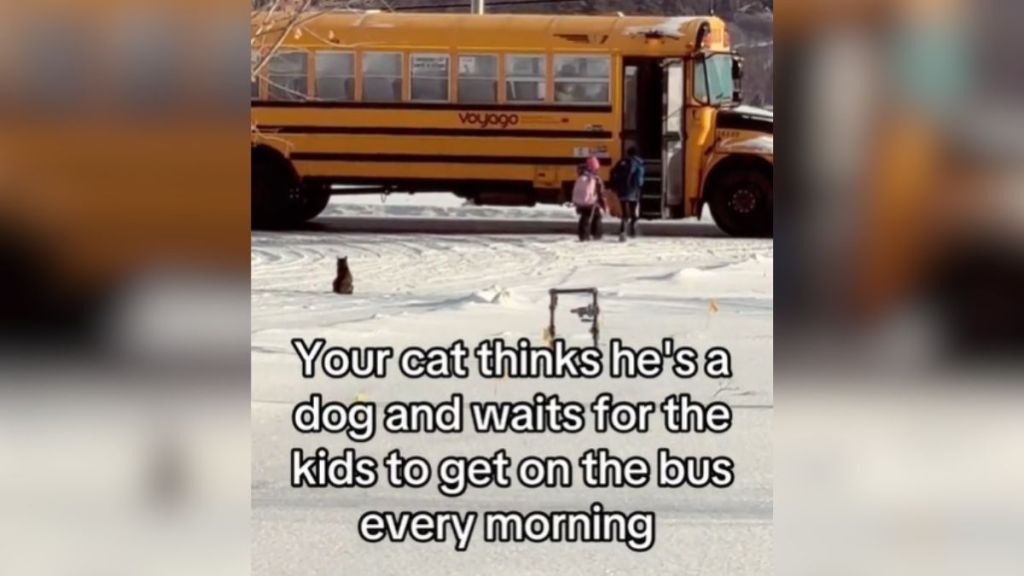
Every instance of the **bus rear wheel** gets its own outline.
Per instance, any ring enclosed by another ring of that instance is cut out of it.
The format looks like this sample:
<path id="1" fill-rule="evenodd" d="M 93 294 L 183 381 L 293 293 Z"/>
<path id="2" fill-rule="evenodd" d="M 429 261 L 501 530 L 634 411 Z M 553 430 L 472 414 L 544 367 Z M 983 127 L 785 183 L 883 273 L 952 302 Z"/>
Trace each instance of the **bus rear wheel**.
<path id="1" fill-rule="evenodd" d="M 290 224 L 291 209 L 298 186 L 297 178 L 289 162 L 277 152 L 268 148 L 255 147 L 251 155 L 251 224 L 253 228 L 274 228 Z"/>
<path id="2" fill-rule="evenodd" d="M 318 185 L 305 185 L 301 187 L 300 194 L 293 201 L 291 208 L 295 219 L 297 223 L 305 222 L 316 218 L 326 207 L 330 199 L 330 187 L 326 185 Z"/>
<path id="3" fill-rule="evenodd" d="M 723 175 L 716 184 L 709 202 L 712 215 L 718 227 L 731 236 L 742 237 L 771 237 L 773 233 L 772 183 L 769 177 L 761 171 L 753 170 L 740 170 Z"/>
<path id="4" fill-rule="evenodd" d="M 318 216 L 328 204 L 330 197 L 330 189 L 328 185 L 317 183 L 301 183 L 290 162 L 273 149 L 257 147 L 253 149 L 251 161 L 251 223 L 253 228 L 279 228 L 299 225 Z"/>

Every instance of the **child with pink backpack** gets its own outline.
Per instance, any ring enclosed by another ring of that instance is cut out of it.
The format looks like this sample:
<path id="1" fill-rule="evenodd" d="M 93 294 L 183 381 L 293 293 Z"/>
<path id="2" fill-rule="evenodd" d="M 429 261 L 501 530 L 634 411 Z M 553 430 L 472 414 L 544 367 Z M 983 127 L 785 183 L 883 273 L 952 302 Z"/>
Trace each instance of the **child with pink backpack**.
<path id="1" fill-rule="evenodd" d="M 573 189 L 573 203 L 579 216 L 578 230 L 579 240 L 600 239 L 602 235 L 602 227 L 601 214 L 606 208 L 604 196 L 604 185 L 599 173 L 600 164 L 598 158 L 594 156 L 589 156 L 581 167 Z"/>

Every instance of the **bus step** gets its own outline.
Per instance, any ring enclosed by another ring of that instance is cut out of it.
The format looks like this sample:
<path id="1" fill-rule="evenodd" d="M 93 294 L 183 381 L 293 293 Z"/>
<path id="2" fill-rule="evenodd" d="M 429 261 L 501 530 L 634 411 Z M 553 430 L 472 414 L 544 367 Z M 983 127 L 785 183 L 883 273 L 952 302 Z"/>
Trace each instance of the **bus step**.
<path id="1" fill-rule="evenodd" d="M 639 216 L 645 219 L 658 219 L 662 218 L 661 194 L 645 193 L 641 195 L 639 206 Z"/>

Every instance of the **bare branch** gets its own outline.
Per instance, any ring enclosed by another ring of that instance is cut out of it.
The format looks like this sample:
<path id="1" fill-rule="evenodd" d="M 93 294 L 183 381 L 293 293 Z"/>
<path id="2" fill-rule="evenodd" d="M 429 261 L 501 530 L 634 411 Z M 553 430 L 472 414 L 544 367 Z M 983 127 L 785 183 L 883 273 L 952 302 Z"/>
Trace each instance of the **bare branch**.
<path id="1" fill-rule="evenodd" d="M 292 32 L 297 24 L 305 20 L 302 19 L 304 14 L 313 4 L 313 0 L 304 0 L 301 6 L 292 16 L 272 48 L 265 54 L 261 54 L 260 58 L 257 64 L 253 69 L 250 77 L 255 78 Z"/>

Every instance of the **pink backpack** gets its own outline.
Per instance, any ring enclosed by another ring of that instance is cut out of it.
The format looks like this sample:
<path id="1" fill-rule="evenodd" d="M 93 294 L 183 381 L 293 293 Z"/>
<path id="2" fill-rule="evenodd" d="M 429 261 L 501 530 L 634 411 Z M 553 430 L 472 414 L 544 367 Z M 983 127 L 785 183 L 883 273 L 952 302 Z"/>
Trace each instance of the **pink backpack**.
<path id="1" fill-rule="evenodd" d="M 573 192 L 573 205 L 580 207 L 588 207 L 593 206 L 598 202 L 597 193 L 597 177 L 587 172 L 579 175 L 574 185 Z"/>

